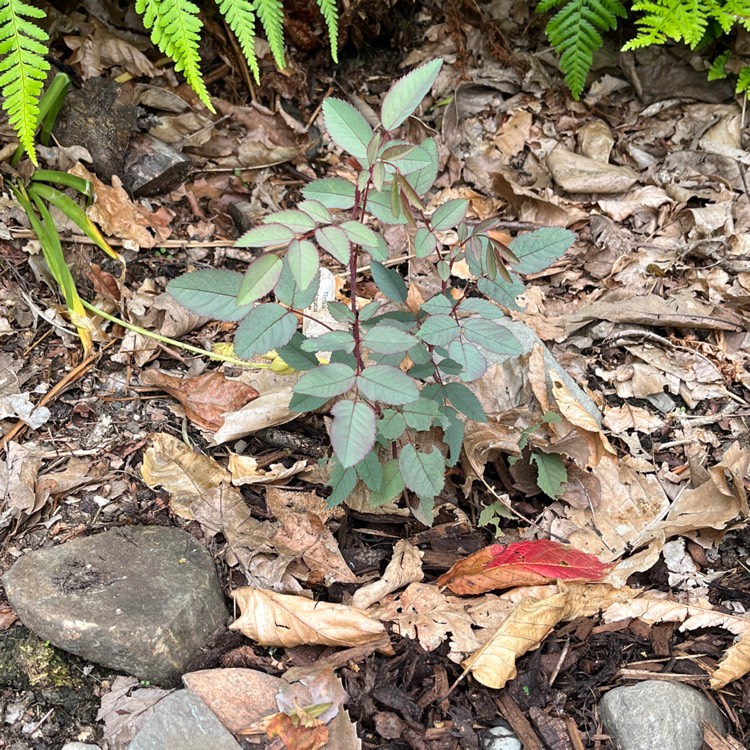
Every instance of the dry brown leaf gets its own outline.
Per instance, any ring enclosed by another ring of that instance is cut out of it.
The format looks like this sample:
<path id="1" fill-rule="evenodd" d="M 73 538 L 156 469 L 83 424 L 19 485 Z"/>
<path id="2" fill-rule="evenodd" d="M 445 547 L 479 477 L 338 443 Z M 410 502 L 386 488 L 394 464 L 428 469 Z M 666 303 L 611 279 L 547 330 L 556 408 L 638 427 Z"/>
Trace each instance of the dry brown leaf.
<path id="1" fill-rule="evenodd" d="M 224 425 L 224 414 L 236 411 L 257 398 L 259 394 L 257 390 L 238 381 L 230 380 L 220 371 L 214 371 L 193 377 L 178 377 L 153 368 L 141 372 L 140 380 L 145 385 L 152 385 L 167 392 L 183 404 L 187 418 L 203 429 L 214 433 Z"/>
<path id="2" fill-rule="evenodd" d="M 306 577 L 309 585 L 318 585 L 322 582 L 327 586 L 334 582 L 349 583 L 356 583 L 357 579 L 343 558 L 338 545 L 331 531 L 325 526 L 323 521 L 312 509 L 321 505 L 321 499 L 314 493 L 291 491 L 269 486 L 266 495 L 266 502 L 268 509 L 279 521 L 281 525 L 271 541 L 276 547 L 301 558 L 311 572 Z"/>
<path id="3" fill-rule="evenodd" d="M 605 407 L 603 425 L 614 433 L 619 433 L 631 430 L 649 434 L 664 427 L 664 420 L 641 407 L 626 404 L 618 407 Z"/>
<path id="4" fill-rule="evenodd" d="M 289 403 L 292 398 L 293 378 L 289 384 L 270 391 L 266 391 L 254 401 L 245 407 L 225 416 L 223 426 L 213 435 L 212 444 L 218 445 L 235 440 L 253 433 L 265 428 L 287 423 L 295 418 L 297 414 L 289 411 Z"/>
<path id="5" fill-rule="evenodd" d="M 501 689 L 516 676 L 516 659 L 529 651 L 538 647 L 565 615 L 568 597 L 567 593 L 559 593 L 541 600 L 530 598 L 525 599 L 518 604 L 500 627 L 491 637 L 485 645 L 463 662 L 462 666 L 474 676 L 481 684 L 494 689 Z"/>
<path id="6" fill-rule="evenodd" d="M 368 643 L 379 639 L 386 634 L 384 626 L 359 609 L 340 604 L 313 601 L 300 596 L 291 596 L 251 587 L 243 587 L 232 592 L 232 596 L 240 609 L 241 615 L 230 627 L 263 646 L 290 647 L 302 645 L 319 645 L 349 647 Z"/>
<path id="7" fill-rule="evenodd" d="M 743 677 L 750 672 L 750 632 L 746 632 L 726 651 L 717 668 L 711 676 L 709 685 L 713 689 L 721 689 L 730 683 Z"/>
<path id="8" fill-rule="evenodd" d="M 290 467 L 286 467 L 280 463 L 270 464 L 267 469 L 259 468 L 257 462 L 252 456 L 229 453 L 229 460 L 228 469 L 232 477 L 232 485 L 239 486 L 258 484 L 266 484 L 283 481 L 304 471 L 308 465 L 306 460 L 297 461 Z"/>
<path id="9" fill-rule="evenodd" d="M 433 584 L 412 583 L 398 597 L 386 597 L 380 605 L 370 608 L 369 612 L 377 619 L 393 623 L 395 631 L 402 636 L 417 640 L 426 651 L 433 651 L 446 641 L 451 633 L 449 658 L 458 662 L 481 646 L 484 640 L 481 636 L 482 629 L 497 628 L 514 608 L 514 602 L 490 594 L 470 599 L 464 599 L 443 593 Z"/>
<path id="10" fill-rule="evenodd" d="M 381 600 L 388 594 L 411 583 L 423 581 L 424 576 L 421 560 L 423 555 L 416 547 L 405 540 L 399 540 L 394 547 L 393 555 L 381 579 L 364 586 L 354 593 L 352 597 L 352 606 L 362 609 L 366 609 L 376 602 Z"/>
<path id="11" fill-rule="evenodd" d="M 101 229 L 104 234 L 120 238 L 133 249 L 154 247 L 156 239 L 147 229 L 150 225 L 149 212 L 133 203 L 117 177 L 113 177 L 112 186 L 108 186 L 78 163 L 69 172 L 92 182 L 95 196 L 93 205 L 87 209 L 87 214 Z"/>

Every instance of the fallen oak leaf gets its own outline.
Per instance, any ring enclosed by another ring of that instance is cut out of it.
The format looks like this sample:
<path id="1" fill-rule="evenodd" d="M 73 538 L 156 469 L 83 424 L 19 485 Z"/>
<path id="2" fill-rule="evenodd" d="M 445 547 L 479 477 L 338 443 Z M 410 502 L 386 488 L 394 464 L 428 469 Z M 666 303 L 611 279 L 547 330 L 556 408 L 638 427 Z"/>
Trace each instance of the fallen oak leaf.
<path id="1" fill-rule="evenodd" d="M 498 589 L 552 583 L 558 580 L 579 581 L 598 581 L 610 569 L 595 556 L 566 546 L 551 540 L 534 540 L 503 545 L 497 544 L 485 548 L 456 563 L 436 581 L 439 587 L 445 586 L 454 593 L 460 595 L 474 595 Z"/>
<path id="2" fill-rule="evenodd" d="M 466 673 L 470 672 L 479 683 L 494 689 L 501 689 L 516 676 L 517 672 L 515 665 L 517 658 L 538 647 L 560 621 L 566 616 L 568 595 L 565 591 L 540 600 L 529 597 L 522 600 L 498 629 L 484 645 L 462 663 Z"/>
<path id="3" fill-rule="evenodd" d="M 407 541 L 402 539 L 397 542 L 394 548 L 392 559 L 388 564 L 382 578 L 361 588 L 352 595 L 352 605 L 364 609 L 383 599 L 388 594 L 411 583 L 423 581 L 424 576 L 422 565 L 422 553 L 414 546 Z"/>
<path id="4" fill-rule="evenodd" d="M 187 417 L 198 426 L 211 432 L 219 430 L 224 424 L 224 414 L 237 411 L 260 396 L 257 390 L 239 381 L 229 380 L 219 370 L 197 376 L 185 378 L 174 376 L 156 369 L 142 371 L 140 378 L 142 385 L 152 385 L 165 391 L 182 403 Z"/>
<path id="5" fill-rule="evenodd" d="M 241 615 L 230 627 L 263 646 L 288 647 L 303 645 L 319 645 L 348 647 L 366 644 L 378 640 L 387 634 L 383 625 L 359 609 L 340 604 L 314 601 L 300 596 L 284 595 L 268 590 L 251 587 L 242 587 L 232 592 L 232 596 L 239 606 Z M 391 650 L 389 644 L 387 649 L 381 649 L 384 653 Z"/>

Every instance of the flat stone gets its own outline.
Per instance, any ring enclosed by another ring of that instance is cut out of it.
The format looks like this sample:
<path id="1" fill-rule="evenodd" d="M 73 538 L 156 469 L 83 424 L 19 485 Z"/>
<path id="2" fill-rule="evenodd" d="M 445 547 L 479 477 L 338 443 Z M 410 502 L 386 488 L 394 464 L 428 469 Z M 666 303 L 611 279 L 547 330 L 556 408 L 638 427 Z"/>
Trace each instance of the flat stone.
<path id="1" fill-rule="evenodd" d="M 184 686 L 200 697 L 229 731 L 237 735 L 244 729 L 268 715 L 279 711 L 276 699 L 278 693 L 290 686 L 281 679 L 256 670 L 240 668 L 224 668 L 197 671 L 186 674 L 182 677 Z"/>
<path id="2" fill-rule="evenodd" d="M 648 680 L 632 686 L 618 687 L 606 693 L 599 704 L 599 716 L 616 750 L 700 750 L 703 746 L 703 721 L 710 723 L 721 734 L 726 734 L 726 723 L 720 711 L 699 691 L 681 683 L 656 680 Z"/>
<path id="3" fill-rule="evenodd" d="M 192 536 L 181 530 L 161 527 L 123 527 L 49 548 L 29 552 L 18 560 L 2 579 L 8 600 L 26 627 L 59 648 L 97 663 L 161 685 L 176 685 L 189 662 L 199 654 L 212 634 L 227 621 L 228 615 L 211 556 Z"/>
<path id="4" fill-rule="evenodd" d="M 610 129 L 606 122 L 600 119 L 596 119 L 584 125 L 578 132 L 578 137 L 579 149 L 582 155 L 588 158 L 605 164 L 609 162 L 610 154 L 615 142 Z"/>
<path id="5" fill-rule="evenodd" d="M 546 161 L 553 180 L 564 190 L 571 193 L 611 194 L 625 192 L 638 182 L 638 177 L 630 168 L 606 164 L 571 152 L 560 146 L 556 146 L 548 155 Z"/>
<path id="6" fill-rule="evenodd" d="M 128 746 L 128 750 L 240 750 L 240 746 L 231 734 L 198 696 L 187 690 L 181 690 L 173 693 L 162 700 L 158 705 L 155 712 L 146 722 Z"/>

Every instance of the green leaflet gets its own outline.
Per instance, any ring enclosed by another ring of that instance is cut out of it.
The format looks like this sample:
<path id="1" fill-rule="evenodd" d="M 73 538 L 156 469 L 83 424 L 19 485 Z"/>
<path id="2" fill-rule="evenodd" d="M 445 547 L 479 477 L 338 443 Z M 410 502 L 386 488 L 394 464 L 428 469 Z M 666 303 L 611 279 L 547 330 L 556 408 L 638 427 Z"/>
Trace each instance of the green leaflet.
<path id="1" fill-rule="evenodd" d="M 334 351 L 353 352 L 355 344 L 352 334 L 346 331 L 331 331 L 322 334 L 316 337 L 306 339 L 301 345 L 302 350 L 308 352 L 330 352 Z"/>
<path id="2" fill-rule="evenodd" d="M 517 356 L 521 354 L 523 348 L 508 329 L 490 320 L 479 318 L 470 318 L 462 321 L 461 326 L 461 332 L 465 338 L 489 351 L 508 356 Z"/>
<path id="3" fill-rule="evenodd" d="M 371 264 L 371 273 L 376 284 L 382 293 L 391 300 L 398 302 L 405 302 L 407 298 L 407 290 L 405 282 L 402 276 L 396 271 L 385 266 L 377 261 L 373 260 Z"/>
<path id="4" fill-rule="evenodd" d="M 374 446 L 376 431 L 376 416 L 374 410 L 368 405 L 360 401 L 345 400 L 337 402 L 330 411 L 334 418 L 330 428 L 330 438 L 336 456 L 344 468 L 353 466 L 361 461 Z"/>
<path id="5" fill-rule="evenodd" d="M 334 177 L 315 180 L 304 187 L 302 192 L 305 198 L 319 202 L 326 208 L 349 209 L 353 207 L 355 195 L 355 185 L 346 180 Z"/>
<path id="6" fill-rule="evenodd" d="M 371 491 L 376 491 L 380 489 L 383 481 L 383 469 L 375 449 L 366 455 L 355 467 L 357 475 Z"/>
<path id="7" fill-rule="evenodd" d="M 296 238 L 296 232 L 283 224 L 277 223 L 269 223 L 257 226 L 245 233 L 236 241 L 235 246 L 242 247 L 261 248 L 286 245 Z"/>
<path id="8" fill-rule="evenodd" d="M 369 498 L 370 504 L 374 507 L 379 507 L 387 503 L 395 498 L 404 491 L 404 484 L 401 474 L 399 463 L 397 459 L 391 459 L 384 464 L 382 468 L 382 480 L 379 489 L 375 490 L 370 489 Z"/>
<path id="9" fill-rule="evenodd" d="M 402 447 L 399 457 L 399 465 L 404 483 L 406 487 L 421 497 L 435 497 L 443 488 L 445 481 L 445 462 L 441 453 L 434 448 L 427 452 L 419 451 L 410 443 Z"/>
<path id="10" fill-rule="evenodd" d="M 258 305 L 244 318 L 235 335 L 234 346 L 238 357 L 248 358 L 254 355 L 260 355 L 283 346 L 289 342 L 297 327 L 297 321 L 295 317 L 281 306 L 271 303 Z"/>
<path id="11" fill-rule="evenodd" d="M 369 400 L 389 404 L 407 404 L 419 398 L 419 391 L 414 380 L 396 367 L 385 365 L 376 365 L 365 368 L 357 378 L 357 385 L 359 389 Z"/>
<path id="12" fill-rule="evenodd" d="M 460 335 L 460 329 L 458 324 L 454 318 L 448 315 L 442 314 L 436 314 L 428 317 L 422 324 L 417 334 L 420 339 L 431 345 L 442 346 L 446 346 Z"/>
<path id="13" fill-rule="evenodd" d="M 332 467 L 328 484 L 333 490 L 327 501 L 327 507 L 330 509 L 344 502 L 354 489 L 357 481 L 357 473 L 353 467 L 349 467 L 345 469 L 341 466 L 340 462 L 333 458 L 331 462 Z"/>
<path id="14" fill-rule="evenodd" d="M 326 226 L 315 231 L 315 238 L 319 246 L 343 265 L 348 265 L 350 258 L 350 243 L 347 234 L 340 228 L 336 226 Z"/>
<path id="15" fill-rule="evenodd" d="M 435 59 L 415 69 L 395 83 L 389 90 L 384 99 L 381 114 L 381 122 L 387 131 L 393 130 L 403 123 L 417 108 L 432 86 L 442 66 L 442 60 Z"/>
<path id="16" fill-rule="evenodd" d="M 567 472 L 564 464 L 561 458 L 558 454 L 549 454 L 538 451 L 533 451 L 529 460 L 537 466 L 537 484 L 542 491 L 551 498 L 556 498 L 560 496 L 562 487 L 567 481 Z"/>
<path id="17" fill-rule="evenodd" d="M 286 255 L 286 261 L 289 267 L 295 282 L 300 289 L 305 289 L 309 287 L 318 272 L 319 267 L 318 252 L 312 242 L 305 240 L 298 240 L 294 239 L 289 245 Z"/>
<path id="18" fill-rule="evenodd" d="M 236 298 L 242 283 L 242 275 L 232 271 L 216 269 L 209 269 L 190 272 L 170 281 L 167 289 L 174 299 L 188 309 L 200 315 L 228 322 L 236 322 L 244 318 L 251 310 L 251 305 L 238 306 Z"/>
<path id="19" fill-rule="evenodd" d="M 572 245 L 576 237 L 571 231 L 554 227 L 545 227 L 530 233 L 519 235 L 510 244 L 510 248 L 520 261 L 512 264 L 515 271 L 525 274 L 535 273 L 546 269 L 562 256 Z"/>
<path id="20" fill-rule="evenodd" d="M 384 323 L 379 323 L 368 330 L 364 335 L 362 339 L 363 345 L 374 352 L 382 354 L 393 354 L 404 353 L 419 342 L 416 337 L 402 330 Z"/>
<path id="21" fill-rule="evenodd" d="M 368 122 L 357 109 L 347 102 L 333 98 L 327 98 L 323 104 L 323 114 L 326 128 L 333 141 L 345 151 L 356 157 L 365 167 L 367 164 L 367 147 L 373 136 L 373 131 Z"/>
<path id="22" fill-rule="evenodd" d="M 306 373 L 298 382 L 295 387 L 295 392 L 329 399 L 335 396 L 340 395 L 350 390 L 354 385 L 356 378 L 354 370 L 349 366 L 342 364 L 331 364 L 318 367 Z"/>
<path id="23" fill-rule="evenodd" d="M 251 263 L 246 272 L 237 295 L 237 304 L 243 306 L 253 303 L 273 291 L 281 276 L 283 265 L 281 259 L 271 253 L 260 257 Z"/>

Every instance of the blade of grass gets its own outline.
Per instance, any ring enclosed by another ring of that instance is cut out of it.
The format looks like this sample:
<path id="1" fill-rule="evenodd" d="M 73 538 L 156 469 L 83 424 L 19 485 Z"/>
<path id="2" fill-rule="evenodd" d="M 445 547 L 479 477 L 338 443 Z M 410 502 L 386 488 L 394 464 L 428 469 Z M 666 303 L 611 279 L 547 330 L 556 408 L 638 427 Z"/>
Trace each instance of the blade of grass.
<path id="1" fill-rule="evenodd" d="M 87 236 L 108 255 L 122 263 L 121 257 L 111 248 L 95 225 L 88 217 L 83 209 L 68 196 L 56 189 L 42 182 L 32 182 L 27 189 L 30 195 L 35 195 L 55 206 L 60 210 L 80 228 L 83 233 Z"/>

